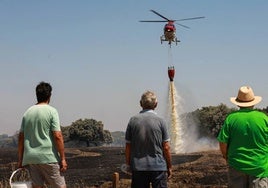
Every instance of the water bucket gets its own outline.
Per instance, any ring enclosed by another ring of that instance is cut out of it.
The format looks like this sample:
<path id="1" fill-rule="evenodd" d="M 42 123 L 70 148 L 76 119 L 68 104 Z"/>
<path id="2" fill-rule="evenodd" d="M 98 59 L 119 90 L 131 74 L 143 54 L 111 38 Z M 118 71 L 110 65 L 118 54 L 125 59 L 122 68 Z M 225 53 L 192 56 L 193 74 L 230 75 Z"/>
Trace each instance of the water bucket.
<path id="1" fill-rule="evenodd" d="M 122 172 L 123 172 L 129 175 L 132 175 L 130 168 L 130 166 L 126 164 L 122 164 L 121 167 Z"/>
<path id="2" fill-rule="evenodd" d="M 10 185 L 11 188 L 32 188 L 32 182 L 30 181 L 22 181 L 12 182 L 12 179 L 13 177 L 18 171 L 23 170 L 25 169 L 22 168 L 20 168 L 16 170 L 11 174 L 9 181 Z"/>

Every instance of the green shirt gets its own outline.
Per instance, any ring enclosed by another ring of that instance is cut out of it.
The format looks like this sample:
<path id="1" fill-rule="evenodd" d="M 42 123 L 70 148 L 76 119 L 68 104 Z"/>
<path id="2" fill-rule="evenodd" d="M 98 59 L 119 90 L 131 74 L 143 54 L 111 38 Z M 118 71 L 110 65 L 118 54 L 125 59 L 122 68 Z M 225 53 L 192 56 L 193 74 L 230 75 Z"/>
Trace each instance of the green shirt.
<path id="1" fill-rule="evenodd" d="M 59 161 L 59 157 L 53 137 L 52 131 L 60 131 L 60 125 L 58 113 L 56 109 L 49 105 L 45 104 L 35 105 L 30 107 L 25 113 L 23 117 L 20 131 L 24 133 L 24 146 L 23 161 L 23 165 L 32 164 L 37 164 L 54 163 Z"/>
<path id="2" fill-rule="evenodd" d="M 245 108 L 237 111 L 233 112 L 228 115 L 218 136 L 218 141 L 224 143 L 228 144 L 228 164 L 232 167 L 247 174 L 258 177 L 268 177 L 268 117 L 264 113 L 251 109 Z"/>

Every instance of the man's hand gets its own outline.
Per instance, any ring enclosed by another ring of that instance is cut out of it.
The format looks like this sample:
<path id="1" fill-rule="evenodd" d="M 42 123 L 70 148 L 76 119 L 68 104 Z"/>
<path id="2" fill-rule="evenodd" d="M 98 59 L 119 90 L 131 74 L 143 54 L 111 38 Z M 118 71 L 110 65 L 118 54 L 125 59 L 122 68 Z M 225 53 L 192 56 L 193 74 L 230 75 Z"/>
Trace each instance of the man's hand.
<path id="1" fill-rule="evenodd" d="M 172 168 L 168 168 L 167 172 L 168 176 L 168 178 L 169 180 L 172 176 Z"/>
<path id="2" fill-rule="evenodd" d="M 63 160 L 61 160 L 60 169 L 61 172 L 65 172 L 67 169 L 67 163 L 65 159 Z"/>

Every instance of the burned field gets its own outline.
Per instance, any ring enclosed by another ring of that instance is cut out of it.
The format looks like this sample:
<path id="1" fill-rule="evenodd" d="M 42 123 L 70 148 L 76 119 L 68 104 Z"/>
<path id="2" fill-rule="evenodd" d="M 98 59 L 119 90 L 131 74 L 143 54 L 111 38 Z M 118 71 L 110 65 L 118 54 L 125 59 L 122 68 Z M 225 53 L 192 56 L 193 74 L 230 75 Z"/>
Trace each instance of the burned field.
<path id="1" fill-rule="evenodd" d="M 65 175 L 68 187 L 75 188 L 91 188 L 98 187 L 107 188 L 112 186 L 112 179 L 114 172 L 118 172 L 120 177 L 120 187 L 130 187 L 130 176 L 121 172 L 120 167 L 125 161 L 124 148 L 114 147 L 94 147 L 92 148 L 66 148 L 66 153 L 68 165 L 68 169 Z M 169 182 L 169 188 L 183 187 L 187 188 L 196 187 L 214 188 L 227 187 L 227 167 L 225 162 L 222 158 L 220 152 L 215 150 L 216 151 L 209 151 L 186 154 L 174 154 L 172 159 L 173 167 L 173 175 Z M 16 149 L 1 149 L 0 156 L 0 188 L 8 187 L 9 178 L 11 174 L 16 168 L 16 162 L 17 158 Z"/>

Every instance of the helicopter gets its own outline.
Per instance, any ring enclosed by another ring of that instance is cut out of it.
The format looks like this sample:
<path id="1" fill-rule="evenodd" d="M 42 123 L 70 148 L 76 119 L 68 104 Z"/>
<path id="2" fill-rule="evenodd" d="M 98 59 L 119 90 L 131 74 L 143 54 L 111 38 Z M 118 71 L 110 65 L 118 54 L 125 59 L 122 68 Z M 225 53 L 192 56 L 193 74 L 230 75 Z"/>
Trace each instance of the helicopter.
<path id="1" fill-rule="evenodd" d="M 171 48 L 171 44 L 173 41 L 177 45 L 178 42 L 180 42 L 176 36 L 176 28 L 174 24 L 177 21 L 181 21 L 197 19 L 205 18 L 204 16 L 200 17 L 184 18 L 186 19 L 172 20 L 167 18 L 162 15 L 154 10 L 150 10 L 150 11 L 164 19 L 165 20 L 142 20 L 139 22 L 167 22 L 164 27 L 164 35 L 160 36 L 160 40 L 162 45 L 163 41 L 168 41 L 168 43 L 170 46 Z M 178 25 L 188 29 L 191 28 L 187 26 L 182 24 L 176 23 Z"/>

